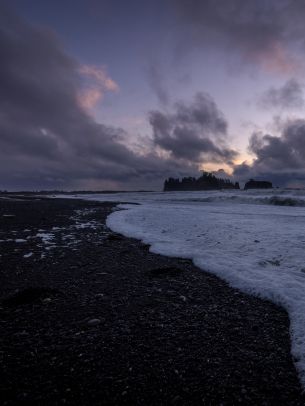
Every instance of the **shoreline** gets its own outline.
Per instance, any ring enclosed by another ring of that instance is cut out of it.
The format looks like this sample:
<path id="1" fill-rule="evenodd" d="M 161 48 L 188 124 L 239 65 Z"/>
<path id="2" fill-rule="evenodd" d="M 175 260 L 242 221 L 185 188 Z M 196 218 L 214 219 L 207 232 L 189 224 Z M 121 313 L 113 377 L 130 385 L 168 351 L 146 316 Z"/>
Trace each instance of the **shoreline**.
<path id="1" fill-rule="evenodd" d="M 229 404 L 243 402 L 250 404 L 305 404 L 290 352 L 289 320 L 286 311 L 271 303 L 242 293 L 216 277 L 197 268 L 188 260 L 166 257 L 150 253 L 147 246 L 136 240 L 115 234 L 104 225 L 107 217 L 117 204 L 64 199 L 0 200 L 1 239 L 12 240 L 0 243 L 1 265 L 0 285 L 1 309 L 1 376 L 0 393 L 7 405 L 30 403 L 35 404 L 169 404 Z M 48 243 L 46 235 L 55 235 Z M 24 294 L 26 288 L 35 288 Z"/>

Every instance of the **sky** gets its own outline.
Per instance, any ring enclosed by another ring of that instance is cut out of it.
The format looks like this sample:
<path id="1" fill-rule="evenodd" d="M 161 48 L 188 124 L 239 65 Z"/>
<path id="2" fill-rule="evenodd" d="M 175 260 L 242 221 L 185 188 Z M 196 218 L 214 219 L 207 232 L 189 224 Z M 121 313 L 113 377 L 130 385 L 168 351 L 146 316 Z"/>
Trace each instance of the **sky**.
<path id="1" fill-rule="evenodd" d="M 305 2 L 301 0 L 121 0 L 13 0 L 0 2 L 0 189 L 15 190 L 161 190 L 165 177 L 199 176 L 201 170 L 211 171 L 243 183 L 251 178 L 273 181 L 275 186 L 305 187 L 305 119 L 304 115 L 305 31 Z"/>

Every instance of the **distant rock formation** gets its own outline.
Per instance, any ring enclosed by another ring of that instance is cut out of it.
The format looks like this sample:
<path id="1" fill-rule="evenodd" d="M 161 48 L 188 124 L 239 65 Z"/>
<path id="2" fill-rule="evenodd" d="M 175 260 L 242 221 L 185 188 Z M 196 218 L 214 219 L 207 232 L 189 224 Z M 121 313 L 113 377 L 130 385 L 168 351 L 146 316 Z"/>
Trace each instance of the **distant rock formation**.
<path id="1" fill-rule="evenodd" d="M 252 179 L 251 179 L 245 184 L 244 188 L 245 190 L 250 189 L 269 189 L 273 187 L 271 182 L 267 181 L 256 181 Z"/>
<path id="2" fill-rule="evenodd" d="M 190 177 L 185 177 L 181 180 L 177 178 L 170 178 L 164 181 L 164 191 L 194 191 L 207 190 L 230 189 L 240 189 L 238 181 L 234 184 L 228 179 L 224 179 L 218 178 L 211 173 L 203 172 L 202 176 L 198 178 Z"/>

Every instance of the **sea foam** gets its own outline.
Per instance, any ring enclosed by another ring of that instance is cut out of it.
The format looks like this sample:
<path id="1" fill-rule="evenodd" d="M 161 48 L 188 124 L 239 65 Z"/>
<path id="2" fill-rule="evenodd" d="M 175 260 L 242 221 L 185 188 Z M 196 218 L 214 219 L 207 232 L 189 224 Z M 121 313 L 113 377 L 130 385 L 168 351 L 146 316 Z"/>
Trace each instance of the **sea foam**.
<path id="1" fill-rule="evenodd" d="M 290 330 L 292 341 L 292 352 L 301 382 L 305 388 L 305 209 L 305 191 L 273 191 L 199 192 L 156 193 L 126 193 L 122 194 L 78 196 L 92 200 L 140 203 L 136 204 L 120 204 L 121 210 L 113 212 L 107 219 L 107 225 L 114 231 L 143 241 L 151 246 L 150 251 L 164 255 L 192 259 L 195 265 L 206 271 L 213 273 L 225 280 L 232 286 L 265 299 L 269 299 L 287 310 L 291 321 Z"/>

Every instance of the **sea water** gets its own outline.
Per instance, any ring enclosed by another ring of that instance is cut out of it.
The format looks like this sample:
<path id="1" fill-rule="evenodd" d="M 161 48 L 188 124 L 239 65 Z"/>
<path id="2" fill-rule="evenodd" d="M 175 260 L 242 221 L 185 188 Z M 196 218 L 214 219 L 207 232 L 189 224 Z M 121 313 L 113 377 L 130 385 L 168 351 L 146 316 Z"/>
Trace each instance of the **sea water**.
<path id="1" fill-rule="evenodd" d="M 134 237 L 149 245 L 152 252 L 175 257 L 191 258 L 195 265 L 206 271 L 213 273 L 225 280 L 232 286 L 259 297 L 268 299 L 284 307 L 289 314 L 291 325 L 292 351 L 302 384 L 305 388 L 305 190 L 287 190 L 271 189 L 273 190 L 178 192 L 155 193 L 157 192 L 84 195 L 74 196 L 92 200 L 126 202 L 119 205 L 120 210 L 114 212 L 107 218 L 107 225 L 114 231 L 129 237 Z"/>

